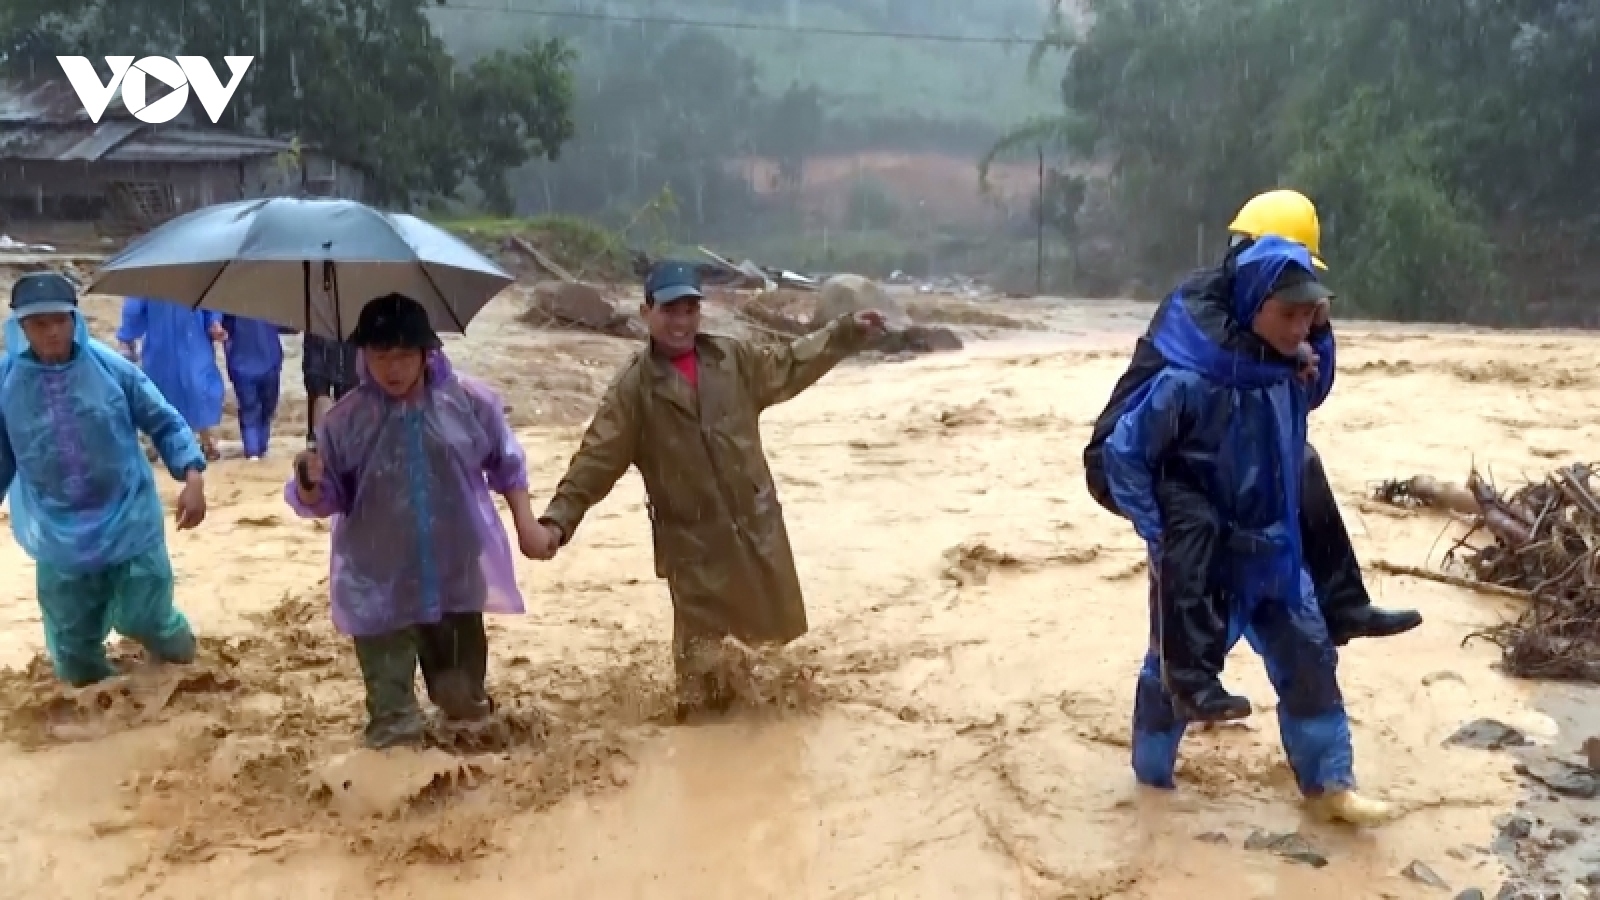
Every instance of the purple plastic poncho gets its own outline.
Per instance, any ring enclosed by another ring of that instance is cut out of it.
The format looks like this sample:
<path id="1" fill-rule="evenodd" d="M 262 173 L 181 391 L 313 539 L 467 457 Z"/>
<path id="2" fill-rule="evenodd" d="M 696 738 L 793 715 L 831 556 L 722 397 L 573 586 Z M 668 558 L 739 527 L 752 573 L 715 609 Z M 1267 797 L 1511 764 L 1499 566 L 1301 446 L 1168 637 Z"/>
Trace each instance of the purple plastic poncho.
<path id="1" fill-rule="evenodd" d="M 332 516 L 331 593 L 333 622 L 342 633 L 357 637 L 381 635 L 413 625 L 437 623 L 444 614 L 465 612 L 522 613 L 525 605 L 515 581 L 510 546 L 490 493 L 527 488 L 525 457 L 506 420 L 499 397 L 485 383 L 456 375 L 442 351 L 429 355 L 427 385 L 419 400 L 394 401 L 373 383 L 364 362 L 358 366 L 362 385 L 331 408 L 316 432 L 324 468 L 320 502 L 312 507 L 300 502 L 293 474 L 285 488 L 285 500 L 303 518 Z"/>

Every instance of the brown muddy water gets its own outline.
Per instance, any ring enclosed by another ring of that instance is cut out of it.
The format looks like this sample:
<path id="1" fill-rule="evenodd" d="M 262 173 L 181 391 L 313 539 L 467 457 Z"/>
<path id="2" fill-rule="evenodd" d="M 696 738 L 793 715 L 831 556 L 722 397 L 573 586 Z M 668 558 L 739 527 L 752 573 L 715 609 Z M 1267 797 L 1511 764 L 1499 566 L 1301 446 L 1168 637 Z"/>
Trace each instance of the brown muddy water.
<path id="1" fill-rule="evenodd" d="M 207 638 L 202 664 L 187 673 L 142 671 L 84 696 L 56 689 L 34 658 L 42 647 L 31 565 L 9 537 L 0 538 L 0 663 L 23 667 L 0 682 L 8 717 L 0 757 L 13 791 L 0 813 L 0 880 L 15 896 L 210 898 L 911 898 L 1445 897 L 1475 886 L 1494 897 L 1517 848 L 1495 845 L 1521 798 L 1533 841 L 1545 840 L 1562 807 L 1533 796 L 1515 754 L 1446 744 L 1460 726 L 1487 717 L 1565 750 L 1581 737 L 1584 697 L 1554 708 L 1538 690 L 1495 673 L 1493 649 L 1461 639 L 1512 611 L 1502 602 L 1433 583 L 1369 574 L 1380 603 L 1421 607 L 1428 624 L 1408 636 L 1350 646 L 1340 661 L 1364 788 L 1395 803 L 1399 821 L 1367 833 L 1304 822 L 1276 735 L 1270 687 L 1248 649 L 1230 659 L 1230 678 L 1257 702 L 1253 719 L 1186 739 L 1176 794 L 1152 796 L 1135 789 L 1127 759 L 1133 681 L 1146 633 L 1142 547 L 1128 526 L 1098 509 L 1083 489 L 1079 452 L 1149 306 L 1017 309 L 1053 331 L 893 365 L 849 365 L 764 418 L 814 629 L 782 658 L 754 660 L 748 674 L 767 708 L 692 728 L 670 725 L 667 597 L 653 573 L 641 485 L 630 473 L 553 564 L 519 563 L 529 614 L 493 620 L 491 686 L 507 713 L 498 735 L 445 752 L 381 758 L 355 751 L 362 702 L 353 654 L 326 621 L 327 530 L 293 518 L 279 497 L 295 435 L 281 439 L 275 462 L 222 461 L 210 475 L 211 517 L 200 531 L 170 535 L 181 604 Z M 1471 465 L 1534 474 L 1590 452 L 1600 433 L 1600 341 L 1568 335 L 1404 332 L 1352 326 L 1342 331 L 1339 385 L 1312 425 L 1364 559 L 1425 566 L 1439 552 L 1444 523 L 1363 503 L 1373 481 L 1421 473 L 1460 479 Z M 504 389 L 529 457 L 537 504 L 559 479 L 588 407 L 629 345 L 606 338 L 526 332 L 498 307 L 451 354 Z M 1298 832 L 1328 864 L 1315 868 L 1254 847 L 1254 831 Z M 1578 879 L 1587 848 L 1561 850 L 1561 879 Z M 1448 892 L 1401 874 L 1416 861 L 1438 875 Z"/>

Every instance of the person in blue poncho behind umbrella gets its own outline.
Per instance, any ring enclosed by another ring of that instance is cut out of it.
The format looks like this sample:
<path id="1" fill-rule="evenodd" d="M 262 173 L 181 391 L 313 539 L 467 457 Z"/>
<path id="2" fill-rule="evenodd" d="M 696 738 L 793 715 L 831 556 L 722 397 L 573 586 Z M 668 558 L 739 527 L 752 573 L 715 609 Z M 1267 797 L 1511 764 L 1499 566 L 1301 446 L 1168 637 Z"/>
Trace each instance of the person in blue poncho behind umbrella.
<path id="1" fill-rule="evenodd" d="M 123 304 L 121 326 L 116 335 L 126 357 L 142 364 L 145 373 L 196 434 L 208 459 L 218 459 L 214 430 L 221 422 L 225 387 L 216 363 L 213 343 L 226 338 L 218 313 L 145 298 L 128 298 Z"/>
<path id="2" fill-rule="evenodd" d="M 1230 292 L 1186 294 L 1165 305 L 1151 332 L 1166 365 L 1134 394 L 1105 446 L 1109 490 L 1150 547 L 1152 641 L 1137 681 L 1133 729 L 1133 769 L 1142 785 L 1171 789 L 1180 740 L 1190 717 L 1173 699 L 1187 666 L 1172 664 L 1186 656 L 1205 655 L 1213 672 L 1241 635 L 1262 655 L 1277 694 L 1281 737 L 1300 788 L 1320 817 L 1359 825 L 1378 824 L 1390 816 L 1386 805 L 1355 793 L 1350 727 L 1337 679 L 1337 654 L 1305 566 L 1298 521 L 1309 412 L 1325 400 L 1333 384 L 1334 348 L 1327 315 L 1332 294 L 1318 280 L 1306 247 L 1277 237 L 1264 237 L 1239 255 Z M 1191 543 L 1195 552 L 1162 553 L 1163 544 Z M 1213 543 L 1196 537 L 1214 529 L 1223 536 Z"/>
<path id="3" fill-rule="evenodd" d="M 227 370 L 235 395 L 244 454 L 247 460 L 259 460 L 266 455 L 270 439 L 271 426 L 278 407 L 282 366 L 284 358 L 280 335 L 291 331 L 259 320 L 225 314 L 220 321 L 226 335 L 224 347 Z"/>
<path id="4" fill-rule="evenodd" d="M 195 638 L 186 619 L 174 606 L 174 578 L 167 550 L 162 506 L 152 472 L 137 438 L 141 431 L 150 437 L 172 477 L 185 484 L 176 502 L 177 527 L 181 530 L 199 526 L 206 514 L 203 475 L 206 464 L 194 435 L 181 416 L 137 367 L 89 335 L 72 284 L 57 273 L 34 273 L 14 284 L 0 370 L 0 496 L 10 495 L 12 528 L 18 544 L 36 561 L 36 586 L 48 651 L 58 678 L 80 687 L 115 675 L 103 645 L 112 629 L 140 643 L 156 662 L 185 663 L 195 658 Z"/>

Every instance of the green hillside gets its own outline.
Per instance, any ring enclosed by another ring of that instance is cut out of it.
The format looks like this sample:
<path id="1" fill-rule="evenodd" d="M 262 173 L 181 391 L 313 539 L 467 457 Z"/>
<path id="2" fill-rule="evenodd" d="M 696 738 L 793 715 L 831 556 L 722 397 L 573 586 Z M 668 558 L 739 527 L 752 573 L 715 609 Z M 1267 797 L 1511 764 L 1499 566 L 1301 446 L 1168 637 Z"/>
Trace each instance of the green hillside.
<path id="1" fill-rule="evenodd" d="M 570 37 L 578 51 L 582 70 L 627 63 L 608 58 L 608 33 L 663 27 L 616 21 L 630 17 L 738 23 L 757 26 L 979 36 L 1013 36 L 1024 42 L 1012 45 L 722 28 L 705 28 L 754 62 L 762 88 L 779 93 L 793 82 L 814 84 L 826 93 L 835 116 L 848 119 L 909 116 L 1005 126 L 1059 106 L 1053 84 L 1027 79 L 1028 40 L 1038 36 L 1042 16 L 1038 0 L 709 0 L 577 2 L 573 0 L 448 0 L 434 12 L 434 20 L 454 52 L 469 57 L 521 42 L 532 36 L 555 33 Z M 531 14 L 537 9 L 576 12 L 572 17 Z"/>

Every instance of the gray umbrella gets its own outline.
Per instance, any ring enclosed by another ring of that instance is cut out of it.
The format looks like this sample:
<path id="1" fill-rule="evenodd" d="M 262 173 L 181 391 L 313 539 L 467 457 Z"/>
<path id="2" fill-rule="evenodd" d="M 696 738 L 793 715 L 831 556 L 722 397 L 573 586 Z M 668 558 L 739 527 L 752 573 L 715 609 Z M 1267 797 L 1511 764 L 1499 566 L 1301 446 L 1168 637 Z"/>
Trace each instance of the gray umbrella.
<path id="1" fill-rule="evenodd" d="M 422 303 L 437 331 L 458 333 L 513 277 L 454 236 L 413 216 L 381 212 L 357 202 L 342 199 L 281 197 L 218 204 L 180 216 L 136 240 L 103 266 L 89 287 L 92 292 L 152 298 L 251 318 L 343 340 L 353 331 L 362 308 L 372 300 L 390 293 L 402 293 Z"/>

